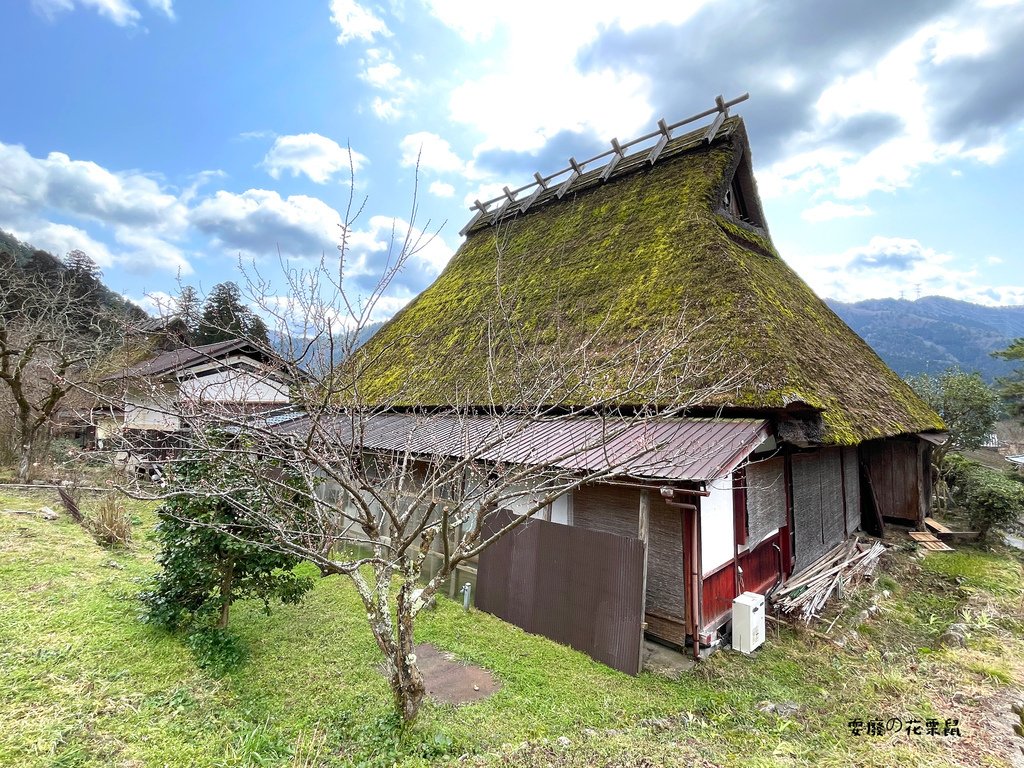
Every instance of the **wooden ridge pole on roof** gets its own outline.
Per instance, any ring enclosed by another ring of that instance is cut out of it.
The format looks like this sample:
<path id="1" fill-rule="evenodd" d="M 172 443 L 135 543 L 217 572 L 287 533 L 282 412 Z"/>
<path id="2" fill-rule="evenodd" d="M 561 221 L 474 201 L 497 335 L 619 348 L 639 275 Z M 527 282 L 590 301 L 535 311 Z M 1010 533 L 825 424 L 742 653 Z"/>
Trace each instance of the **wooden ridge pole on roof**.
<path id="1" fill-rule="evenodd" d="M 555 196 L 559 200 L 565 195 L 587 166 L 599 160 L 610 159 L 600 178 L 606 182 L 629 148 L 654 138 L 658 139 L 648 156 L 648 161 L 653 164 L 669 142 L 672 130 L 712 115 L 716 117 L 704 135 L 704 143 L 712 142 L 727 116 L 730 107 L 749 99 L 749 93 L 745 92 L 736 98 L 726 101 L 720 93 L 715 99 L 715 106 L 671 124 L 666 123 L 665 118 L 659 119 L 657 130 L 621 144 L 614 138 L 611 143 L 611 148 L 580 162 L 571 157 L 569 166 L 547 176 L 541 176 L 539 172 L 534 174 L 534 180 L 514 190 L 505 187 L 502 195 L 483 202 L 476 200 L 470 210 L 474 211 L 473 219 L 459 232 L 464 235 L 486 215 L 490 215 L 492 223 L 499 220 L 521 193 L 536 187 L 517 211 L 524 212 L 534 203 L 552 180 L 566 174 L 570 175 L 558 186 Z M 503 204 L 492 212 L 489 207 L 499 202 Z"/>

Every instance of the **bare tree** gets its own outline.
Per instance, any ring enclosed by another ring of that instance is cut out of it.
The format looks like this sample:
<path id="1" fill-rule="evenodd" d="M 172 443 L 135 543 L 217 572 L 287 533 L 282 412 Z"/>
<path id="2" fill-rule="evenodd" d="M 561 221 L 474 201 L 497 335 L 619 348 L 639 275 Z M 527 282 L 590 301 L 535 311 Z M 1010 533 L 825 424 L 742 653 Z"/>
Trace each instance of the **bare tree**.
<path id="1" fill-rule="evenodd" d="M 312 562 L 323 575 L 345 575 L 354 583 L 380 651 L 396 709 L 407 723 L 416 718 L 426 691 L 414 652 L 415 618 L 462 564 L 569 492 L 588 483 L 694 459 L 699 450 L 669 448 L 654 425 L 689 412 L 695 405 L 724 401 L 739 386 L 743 371 L 721 376 L 720 349 L 700 341 L 705 322 L 682 308 L 670 324 L 643 331 L 626 347 L 607 349 L 608 319 L 585 332 L 568 316 L 553 339 L 540 340 L 523 332 L 514 318 L 522 308 L 499 268 L 494 275 L 494 312 L 480 318 L 484 362 L 472 396 L 456 387 L 430 409 L 415 408 L 415 393 L 399 384 L 386 396 L 372 393 L 382 364 L 380 351 L 359 347 L 364 332 L 399 274 L 432 237 L 415 228 L 415 200 L 409 224 L 395 223 L 385 270 L 372 289 L 359 296 L 346 274 L 352 256 L 349 235 L 361 208 L 350 198 L 337 260 L 325 258 L 306 269 L 285 269 L 286 290 L 275 290 L 271 281 L 250 273 L 253 300 L 281 334 L 280 365 L 292 378 L 293 415 L 282 422 L 228 417 L 197 402 L 186 403 L 193 442 L 180 458 L 209 456 L 247 480 L 244 488 L 204 486 L 170 491 L 216 497 L 240 506 L 241 517 L 272 547 Z M 228 444 L 205 437 L 211 423 L 239 434 Z M 496 526 L 496 510 L 514 509 L 510 522 Z M 268 457 L 288 472 L 266 473 Z M 495 227 L 496 247 L 503 252 L 504 229 Z M 244 538 L 244 528 L 234 527 L 231 533 Z M 427 372 L 436 361 L 419 362 Z"/>
<path id="2" fill-rule="evenodd" d="M 13 427 L 11 435 L 17 460 L 19 481 L 27 483 L 55 416 L 71 392 L 82 385 L 88 374 L 89 365 L 105 347 L 112 326 L 103 324 L 94 299 L 88 295 L 100 285 L 95 279 L 88 285 L 77 279 L 75 270 L 56 270 L 51 273 L 32 272 L 21 268 L 11 258 L 0 264 L 0 380 L 3 384 Z"/>

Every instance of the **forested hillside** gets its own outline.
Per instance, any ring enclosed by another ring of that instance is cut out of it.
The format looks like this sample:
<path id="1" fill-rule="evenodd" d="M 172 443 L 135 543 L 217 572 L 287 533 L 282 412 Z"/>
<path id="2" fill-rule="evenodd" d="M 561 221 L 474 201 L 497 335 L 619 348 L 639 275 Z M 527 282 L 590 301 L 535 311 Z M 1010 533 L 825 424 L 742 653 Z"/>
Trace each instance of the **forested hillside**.
<path id="1" fill-rule="evenodd" d="M 877 299 L 853 303 L 845 303 L 829 300 L 829 306 L 856 332 L 869 343 L 886 363 L 902 376 L 924 373 L 937 373 L 953 365 L 968 371 L 978 371 L 988 382 L 1013 370 L 1012 363 L 990 356 L 993 351 L 1006 348 L 1014 338 L 1024 336 L 1024 306 L 989 307 L 939 296 L 929 296 L 917 300 Z"/>
<path id="2" fill-rule="evenodd" d="M 80 308 L 84 319 L 101 311 L 107 311 L 117 314 L 126 313 L 135 320 L 145 319 L 146 315 L 143 310 L 103 284 L 100 271 L 84 252 L 74 251 L 62 258 L 20 241 L 8 232 L 0 230 L 0 270 L 12 269 L 41 278 L 43 284 L 52 284 L 73 276 L 82 301 Z"/>

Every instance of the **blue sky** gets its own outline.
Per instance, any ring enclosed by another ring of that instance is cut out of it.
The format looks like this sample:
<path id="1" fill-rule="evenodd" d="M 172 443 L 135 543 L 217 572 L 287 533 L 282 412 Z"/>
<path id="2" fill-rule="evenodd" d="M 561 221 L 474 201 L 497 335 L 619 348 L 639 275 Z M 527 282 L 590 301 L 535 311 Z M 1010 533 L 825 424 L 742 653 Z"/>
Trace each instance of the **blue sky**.
<path id="1" fill-rule="evenodd" d="M 350 229 L 354 281 L 364 290 L 384 263 L 392 230 L 408 227 L 417 153 L 420 157 L 417 232 L 446 225 L 411 261 L 377 314 L 391 314 L 435 277 L 458 246 L 468 204 L 565 166 L 567 155 L 585 156 L 652 129 L 659 117 L 673 121 L 711 106 L 715 95 L 752 94 L 736 111 L 746 119 L 770 231 L 783 256 L 820 294 L 845 300 L 939 294 L 990 304 L 1024 304 L 1024 263 L 1020 251 L 1020 179 L 1024 177 L 1024 4 L 1009 2 L 914 0 L 828 4 L 810 0 L 699 2 L 480 3 L 455 0 L 293 0 L 289 3 L 230 0 L 9 0 L 0 6 L 7 66 L 0 70 L 0 228 L 60 255 L 79 247 L 99 262 L 108 285 L 149 306 L 181 280 L 204 289 L 238 276 L 239 257 L 273 276 L 281 256 L 296 266 L 335 251 L 349 194 L 350 146 L 357 198 L 368 202 Z"/>

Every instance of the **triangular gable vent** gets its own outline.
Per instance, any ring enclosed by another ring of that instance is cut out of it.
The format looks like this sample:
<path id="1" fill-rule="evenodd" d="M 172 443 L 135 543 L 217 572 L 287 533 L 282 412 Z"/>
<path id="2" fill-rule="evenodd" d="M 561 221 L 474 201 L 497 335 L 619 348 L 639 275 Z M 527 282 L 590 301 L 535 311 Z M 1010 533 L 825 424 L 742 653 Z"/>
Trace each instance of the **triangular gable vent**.
<path id="1" fill-rule="evenodd" d="M 764 228 L 764 221 L 760 208 L 756 203 L 757 198 L 748 158 L 744 156 L 736 169 L 731 181 L 726 190 L 722 204 L 722 209 L 739 220 L 760 228 Z"/>

